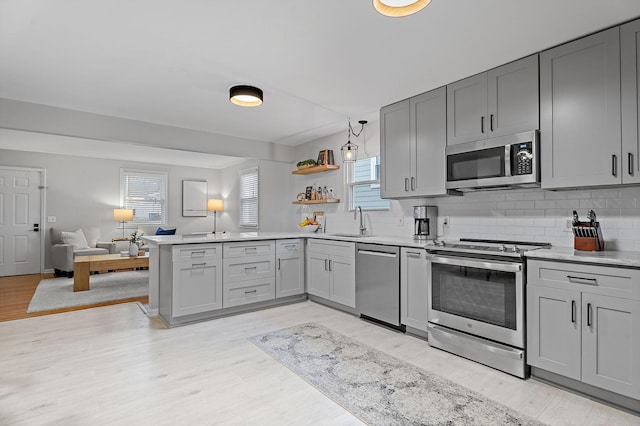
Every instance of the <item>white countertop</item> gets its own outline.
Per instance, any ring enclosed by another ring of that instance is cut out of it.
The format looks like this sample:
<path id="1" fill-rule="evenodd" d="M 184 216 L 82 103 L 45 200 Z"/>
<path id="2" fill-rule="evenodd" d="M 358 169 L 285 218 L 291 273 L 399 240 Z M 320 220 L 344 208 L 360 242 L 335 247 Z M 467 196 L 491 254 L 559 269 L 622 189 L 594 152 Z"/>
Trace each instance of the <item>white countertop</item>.
<path id="1" fill-rule="evenodd" d="M 278 232 L 241 232 L 239 233 L 220 233 L 214 234 L 210 233 L 179 235 L 143 236 L 142 239 L 147 243 L 153 246 L 225 242 L 254 241 L 276 239 L 307 238 L 348 241 L 353 242 L 360 242 L 374 244 L 382 244 L 416 248 L 424 248 L 433 243 L 425 240 L 419 241 L 414 240 L 412 236 L 375 236 L 359 237 L 339 236 L 330 234 L 302 233 L 290 232 L 292 233 Z"/>
<path id="2" fill-rule="evenodd" d="M 539 259 L 576 262 L 617 266 L 633 267 L 640 268 L 640 252 L 620 251 L 604 251 L 596 252 L 575 250 L 569 247 L 551 247 L 553 248 L 535 250 L 526 252 L 526 257 L 532 259 Z"/>

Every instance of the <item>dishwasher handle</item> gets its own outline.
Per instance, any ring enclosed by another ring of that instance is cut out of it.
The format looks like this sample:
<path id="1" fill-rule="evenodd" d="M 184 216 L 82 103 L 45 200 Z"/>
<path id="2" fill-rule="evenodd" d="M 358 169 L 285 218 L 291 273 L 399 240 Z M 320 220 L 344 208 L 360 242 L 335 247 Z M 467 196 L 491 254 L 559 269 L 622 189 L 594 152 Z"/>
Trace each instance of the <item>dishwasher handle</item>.
<path id="1" fill-rule="evenodd" d="M 358 249 L 357 254 L 369 255 L 376 256 L 394 258 L 398 256 L 394 253 L 390 253 L 377 251 L 365 250 Z"/>

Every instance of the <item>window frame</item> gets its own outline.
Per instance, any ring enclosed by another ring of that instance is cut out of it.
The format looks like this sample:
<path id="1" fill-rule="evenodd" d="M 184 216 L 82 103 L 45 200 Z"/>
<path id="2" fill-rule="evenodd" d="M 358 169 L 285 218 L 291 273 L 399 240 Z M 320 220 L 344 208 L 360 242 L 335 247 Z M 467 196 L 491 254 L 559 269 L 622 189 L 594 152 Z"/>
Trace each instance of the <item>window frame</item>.
<path id="1" fill-rule="evenodd" d="M 239 180 L 238 203 L 238 227 L 242 228 L 259 229 L 260 186 L 259 177 L 259 167 L 257 166 L 244 169 L 239 171 Z M 255 224 L 243 221 L 244 204 L 243 200 L 251 200 L 255 198 Z M 251 175 L 255 174 L 255 197 L 243 197 L 243 176 Z"/>
<path id="2" fill-rule="evenodd" d="M 166 225 L 169 221 L 169 194 L 168 173 L 163 171 L 125 168 L 120 168 L 120 208 L 132 208 L 134 211 L 134 216 L 133 220 L 125 223 L 124 227 L 127 228 L 126 224 L 133 224 L 137 226 L 158 225 Z M 140 218 L 136 218 L 135 209 L 131 204 L 126 201 L 128 193 L 125 195 L 125 181 L 127 176 L 143 176 L 159 178 L 163 187 L 164 197 L 160 199 L 160 220 L 145 220 Z M 121 228 L 122 224 L 118 226 Z"/>
<path id="3" fill-rule="evenodd" d="M 345 182 L 346 206 L 346 211 L 352 212 L 357 207 L 353 205 L 354 200 L 353 191 L 354 187 L 359 186 L 364 186 L 368 185 L 373 189 L 377 189 L 381 188 L 380 178 L 354 182 L 355 174 L 355 163 L 345 163 Z M 376 170 L 376 166 L 380 161 L 380 155 L 373 155 L 368 157 L 358 159 L 358 161 L 375 158 L 377 158 L 375 163 L 371 164 L 370 177 L 375 178 Z M 380 197 L 380 199 L 388 203 L 387 207 L 375 208 L 363 208 L 363 211 L 377 211 L 381 212 L 386 211 L 391 211 L 391 205 L 390 200 L 387 200 Z"/>

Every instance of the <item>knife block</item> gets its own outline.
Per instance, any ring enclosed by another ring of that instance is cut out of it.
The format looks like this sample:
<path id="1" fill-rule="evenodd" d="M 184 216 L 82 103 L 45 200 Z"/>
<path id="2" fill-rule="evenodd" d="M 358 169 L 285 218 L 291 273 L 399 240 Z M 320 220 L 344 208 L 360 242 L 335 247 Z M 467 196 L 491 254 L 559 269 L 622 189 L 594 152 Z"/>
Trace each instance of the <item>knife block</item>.
<path id="1" fill-rule="evenodd" d="M 595 222 L 594 226 L 587 222 L 581 222 L 580 225 L 584 228 L 589 228 L 591 232 L 589 233 L 595 236 L 579 236 L 575 235 L 575 227 L 574 230 L 574 249 L 582 251 L 604 251 L 604 241 L 601 229 L 599 225 L 599 222 Z"/>

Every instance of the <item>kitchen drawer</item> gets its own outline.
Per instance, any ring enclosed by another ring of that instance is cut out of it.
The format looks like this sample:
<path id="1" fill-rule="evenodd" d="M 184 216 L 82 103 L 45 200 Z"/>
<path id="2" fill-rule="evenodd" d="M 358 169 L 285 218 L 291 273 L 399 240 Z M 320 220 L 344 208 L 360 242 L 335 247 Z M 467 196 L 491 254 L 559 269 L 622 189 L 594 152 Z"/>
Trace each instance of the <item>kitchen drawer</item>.
<path id="1" fill-rule="evenodd" d="M 275 242 L 272 240 L 267 240 L 263 241 L 237 242 L 224 243 L 224 258 L 238 258 L 256 256 L 271 255 L 275 255 Z"/>
<path id="2" fill-rule="evenodd" d="M 275 299 L 275 278 L 262 278 L 260 279 L 229 283 L 225 282 L 223 286 L 223 307 L 226 308 L 253 303 L 271 300 Z"/>
<path id="3" fill-rule="evenodd" d="M 286 240 L 276 240 L 276 254 L 280 255 L 295 254 L 304 253 L 304 239 L 288 239 Z"/>
<path id="4" fill-rule="evenodd" d="M 268 255 L 266 256 L 254 256 L 250 258 L 232 258 L 223 260 L 223 278 L 224 282 L 234 282 L 262 278 L 275 277 L 275 255 Z"/>
<path id="5" fill-rule="evenodd" d="M 219 244 L 199 244 L 177 245 L 172 248 L 172 262 L 189 261 L 201 259 L 218 259 L 222 258 L 222 244 L 218 243 Z"/>
<path id="6" fill-rule="evenodd" d="M 331 240 L 324 240 L 309 238 L 307 244 L 307 249 L 316 253 L 321 253 L 355 259 L 355 243 Z"/>
<path id="7" fill-rule="evenodd" d="M 640 300 L 640 269 L 635 269 L 582 264 L 535 260 L 527 260 L 527 267 L 528 271 L 526 283 L 551 287 L 569 289 L 596 294 L 600 294 L 622 298 Z"/>

